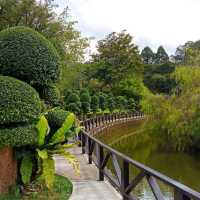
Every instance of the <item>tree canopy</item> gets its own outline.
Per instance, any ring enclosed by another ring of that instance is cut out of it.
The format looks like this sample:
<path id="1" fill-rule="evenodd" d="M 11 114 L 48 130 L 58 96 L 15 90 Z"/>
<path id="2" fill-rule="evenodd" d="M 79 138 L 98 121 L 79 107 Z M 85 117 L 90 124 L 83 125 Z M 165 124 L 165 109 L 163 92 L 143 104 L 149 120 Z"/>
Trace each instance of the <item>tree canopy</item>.
<path id="1" fill-rule="evenodd" d="M 141 73 L 142 71 L 142 64 L 138 49 L 138 48 L 133 42 L 133 37 L 125 31 L 123 31 L 119 33 L 114 32 L 110 34 L 104 39 L 99 41 L 97 47 L 97 49 L 98 53 L 93 55 L 92 58 L 92 63 L 95 63 L 97 65 L 95 73 L 94 72 L 93 77 L 95 77 L 99 80 L 104 82 L 105 85 L 109 85 L 111 88 L 117 83 L 124 78 L 128 76 L 130 76 L 136 73 Z"/>

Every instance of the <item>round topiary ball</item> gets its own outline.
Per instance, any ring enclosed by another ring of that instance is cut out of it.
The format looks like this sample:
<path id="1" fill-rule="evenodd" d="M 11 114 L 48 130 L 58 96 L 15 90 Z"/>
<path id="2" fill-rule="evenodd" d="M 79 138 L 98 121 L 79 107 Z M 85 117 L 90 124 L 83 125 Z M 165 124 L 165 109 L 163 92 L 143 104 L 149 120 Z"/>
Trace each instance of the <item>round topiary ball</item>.
<path id="1" fill-rule="evenodd" d="M 60 59 L 58 54 L 56 50 L 52 44 L 44 37 L 39 33 L 27 27 L 17 26 L 19 27 L 14 27 L 6 29 L 0 32 L 0 73 L 4 75 L 12 76 L 24 81 L 32 85 L 37 84 L 44 85 L 49 83 L 54 82 L 58 79 L 60 70 Z"/>
<path id="2" fill-rule="evenodd" d="M 14 123 L 24 123 L 31 122 L 39 117 L 39 116 L 41 112 L 41 101 L 39 97 L 39 95 L 36 91 L 36 90 L 26 83 L 11 77 L 4 76 L 0 76 L 0 125 L 8 125 Z"/>

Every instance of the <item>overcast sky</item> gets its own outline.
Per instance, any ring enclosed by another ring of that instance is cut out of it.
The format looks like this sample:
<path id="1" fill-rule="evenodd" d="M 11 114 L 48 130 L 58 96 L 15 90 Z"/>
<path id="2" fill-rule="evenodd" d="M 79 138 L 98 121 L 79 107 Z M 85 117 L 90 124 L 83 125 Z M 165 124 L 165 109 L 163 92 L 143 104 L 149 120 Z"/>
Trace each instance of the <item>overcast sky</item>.
<path id="1" fill-rule="evenodd" d="M 145 46 L 149 46 L 155 51 L 159 45 L 163 45 L 169 54 L 173 54 L 177 46 L 184 43 L 189 40 L 196 40 L 200 39 L 200 0 L 55 0 L 60 6 L 62 8 L 68 5 L 71 10 L 72 17 L 79 22 L 78 28 L 85 36 L 94 37 L 98 40 L 103 38 L 112 31 L 118 32 L 125 29 L 134 37 L 135 42 L 141 49 Z"/>

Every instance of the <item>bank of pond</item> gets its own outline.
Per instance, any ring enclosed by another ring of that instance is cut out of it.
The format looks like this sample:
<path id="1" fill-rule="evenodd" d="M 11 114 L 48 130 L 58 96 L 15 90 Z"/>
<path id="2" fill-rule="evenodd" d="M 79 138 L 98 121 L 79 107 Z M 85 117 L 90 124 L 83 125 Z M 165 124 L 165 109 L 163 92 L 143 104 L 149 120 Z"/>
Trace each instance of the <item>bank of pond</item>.
<path id="1" fill-rule="evenodd" d="M 143 119 L 138 121 L 130 122 L 124 124 L 116 125 L 107 129 L 104 129 L 103 132 L 97 134 L 96 137 L 105 143 L 135 160 L 140 162 L 158 171 L 167 176 L 184 184 L 197 191 L 200 191 L 200 175 L 199 171 L 200 167 L 200 154 L 192 154 L 180 152 L 173 152 L 160 147 L 157 139 L 153 138 L 146 133 L 143 132 L 143 126 L 145 122 Z M 154 199 L 153 195 L 145 179 L 135 188 L 133 192 L 139 199 L 150 200 Z M 173 190 L 168 186 L 164 184 L 159 182 L 162 191 L 166 198 L 167 199 L 173 199 Z M 139 171 L 136 169 L 130 169 L 130 176 L 135 177 Z M 112 165 L 110 162 L 110 168 L 112 171 Z"/>

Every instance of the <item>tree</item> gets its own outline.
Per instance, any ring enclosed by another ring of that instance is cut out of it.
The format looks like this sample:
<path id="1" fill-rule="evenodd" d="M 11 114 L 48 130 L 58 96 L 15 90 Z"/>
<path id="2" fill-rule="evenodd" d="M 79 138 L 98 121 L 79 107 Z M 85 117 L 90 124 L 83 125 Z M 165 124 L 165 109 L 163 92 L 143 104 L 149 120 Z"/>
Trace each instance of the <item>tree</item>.
<path id="1" fill-rule="evenodd" d="M 106 94 L 100 93 L 99 96 L 99 105 L 101 110 L 105 110 L 107 107 L 107 103 Z"/>
<path id="2" fill-rule="evenodd" d="M 92 96 L 91 101 L 91 107 L 92 111 L 96 113 L 98 111 L 99 107 L 99 97 L 97 95 L 93 95 L 95 96 Z"/>
<path id="3" fill-rule="evenodd" d="M 131 41 L 133 40 L 132 36 L 125 31 L 121 31 L 123 32 L 117 33 L 114 32 L 110 34 L 104 39 L 99 41 L 97 47 L 98 53 L 93 55 L 92 58 L 92 63 L 96 63 L 96 70 L 92 76 L 97 79 L 104 82 L 104 86 L 108 85 L 111 88 L 117 83 L 121 80 L 128 76 L 138 73 L 138 74 L 142 72 L 142 65 L 141 58 L 139 54 L 138 47 Z"/>
<path id="4" fill-rule="evenodd" d="M 151 65 L 145 66 L 144 71 L 144 83 L 152 92 L 157 93 L 163 93 L 170 94 L 172 90 L 176 85 L 175 79 L 171 77 L 171 75 L 175 70 L 175 65 L 172 63 L 170 62 L 159 65 Z"/>
<path id="5" fill-rule="evenodd" d="M 161 64 L 165 63 L 169 61 L 169 57 L 165 50 L 162 46 L 160 46 L 157 51 L 156 55 L 155 56 L 155 63 L 157 64 Z"/>
<path id="6" fill-rule="evenodd" d="M 76 22 L 70 20 L 68 9 L 69 8 L 65 8 L 61 14 L 59 15 L 54 12 L 54 8 L 58 6 L 53 3 L 53 0 L 38 1 L 36 0 L 0 0 L 0 30 L 10 27 L 15 26 L 27 26 L 34 29 L 42 34 L 52 42 L 58 51 L 64 62 L 68 61 L 78 61 L 83 59 L 85 51 L 85 49 L 88 45 L 88 39 L 82 37 L 80 32 L 75 29 Z"/>
<path id="7" fill-rule="evenodd" d="M 83 113 L 86 114 L 90 111 L 90 106 L 91 98 L 89 93 L 87 89 L 83 89 L 79 92 L 81 93 L 80 96 L 81 104 L 81 108 Z"/>
<path id="8" fill-rule="evenodd" d="M 144 64 L 153 64 L 154 62 L 154 57 L 155 57 L 153 52 L 150 47 L 148 47 L 148 46 L 144 48 L 141 53 L 142 61 L 143 59 Z"/>

